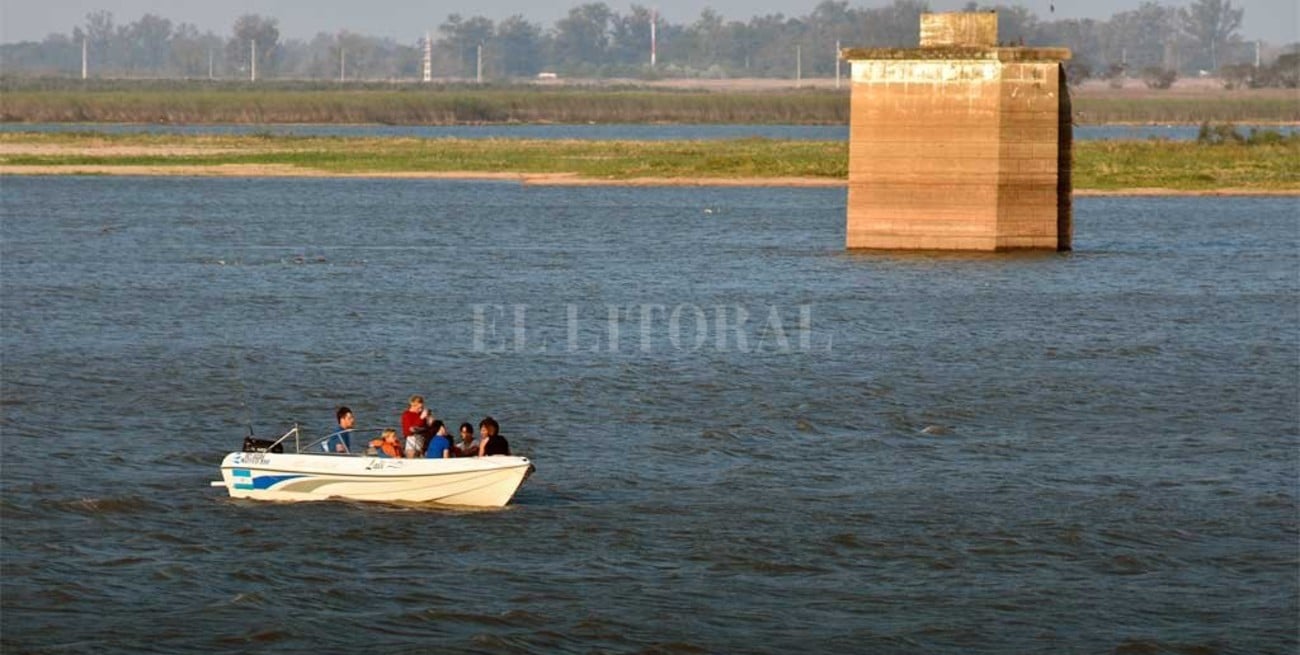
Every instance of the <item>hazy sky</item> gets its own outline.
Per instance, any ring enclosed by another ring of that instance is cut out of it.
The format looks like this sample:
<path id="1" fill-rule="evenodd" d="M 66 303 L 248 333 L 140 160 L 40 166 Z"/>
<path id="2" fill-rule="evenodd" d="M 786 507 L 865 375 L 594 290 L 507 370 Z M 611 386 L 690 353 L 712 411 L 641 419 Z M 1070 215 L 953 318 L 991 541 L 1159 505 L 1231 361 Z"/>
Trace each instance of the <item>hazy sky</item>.
<path id="1" fill-rule="evenodd" d="M 319 32 L 334 32 L 344 28 L 364 34 L 392 37 L 400 42 L 414 42 L 425 29 L 434 29 L 452 12 L 467 16 L 480 15 L 497 20 L 517 13 L 548 26 L 585 0 L 551 0 L 542 7 L 528 0 L 476 0 L 472 2 L 420 2 L 405 0 L 0 0 L 0 42 L 39 40 L 52 32 L 69 33 L 74 26 L 82 24 L 87 13 L 101 9 L 111 11 L 118 23 L 133 22 L 146 13 L 153 13 L 177 22 L 189 22 L 223 35 L 228 34 L 236 17 L 247 12 L 277 17 L 283 37 L 309 38 Z M 729 19 L 745 20 L 756 14 L 781 13 L 791 16 L 808 14 L 819 0 L 718 0 L 702 3 L 698 0 L 646 0 L 635 4 L 659 7 L 662 17 L 677 24 L 694 21 L 703 6 L 710 6 Z M 1297 0 L 1233 0 L 1234 6 L 1245 8 L 1242 36 L 1247 39 L 1259 38 L 1277 44 L 1300 41 L 1300 15 Z M 1049 0 L 1022 0 L 1022 4 L 1042 17 L 1105 18 L 1118 11 L 1135 8 L 1140 0 L 1055 0 L 1055 13 L 1049 13 Z M 965 0 L 929 0 L 934 10 L 954 10 L 965 4 Z M 851 6 L 884 6 L 889 0 L 850 0 Z M 605 1 L 615 10 L 624 13 L 633 2 Z M 1163 4 L 1186 5 L 1190 0 L 1171 0 Z"/>

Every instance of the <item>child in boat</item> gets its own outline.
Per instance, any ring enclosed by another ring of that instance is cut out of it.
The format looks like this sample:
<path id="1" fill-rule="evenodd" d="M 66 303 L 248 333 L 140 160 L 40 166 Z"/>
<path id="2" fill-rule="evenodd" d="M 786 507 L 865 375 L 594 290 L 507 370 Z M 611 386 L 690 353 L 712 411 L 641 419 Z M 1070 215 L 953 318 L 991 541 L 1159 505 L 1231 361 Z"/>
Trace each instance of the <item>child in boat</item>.
<path id="1" fill-rule="evenodd" d="M 425 455 L 426 458 L 447 458 L 452 456 L 451 452 L 452 448 L 449 436 L 447 432 L 445 424 L 440 420 L 435 420 L 431 427 L 434 432 Z"/>
<path id="2" fill-rule="evenodd" d="M 379 457 L 396 458 L 403 458 L 401 444 L 398 439 L 396 429 L 389 428 L 383 431 L 380 439 L 372 440 L 369 445 L 373 448 L 377 449 L 376 453 Z"/>
<path id="3" fill-rule="evenodd" d="M 433 433 L 427 428 L 434 418 L 431 412 L 426 406 L 422 395 L 414 395 L 409 398 L 408 409 L 400 416 L 401 432 L 405 442 L 405 456 L 409 458 L 421 456 L 429 437 Z"/>

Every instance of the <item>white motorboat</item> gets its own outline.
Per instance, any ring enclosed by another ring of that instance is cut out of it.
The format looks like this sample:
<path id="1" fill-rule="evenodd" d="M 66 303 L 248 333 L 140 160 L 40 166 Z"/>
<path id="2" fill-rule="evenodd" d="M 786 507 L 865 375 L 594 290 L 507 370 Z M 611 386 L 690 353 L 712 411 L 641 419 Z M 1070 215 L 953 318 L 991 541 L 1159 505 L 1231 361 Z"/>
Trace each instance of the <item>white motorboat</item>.
<path id="1" fill-rule="evenodd" d="M 298 430 L 296 426 L 275 442 L 256 442 L 252 448 L 246 440 L 245 451 L 228 453 L 221 464 L 222 481 L 213 481 L 211 485 L 225 487 L 231 497 L 277 501 L 309 501 L 335 499 L 409 503 L 432 503 L 476 507 L 501 507 L 507 504 L 534 468 L 528 458 L 515 456 L 496 456 L 441 459 L 402 459 L 360 454 L 313 451 L 311 445 L 294 453 L 277 452 L 286 438 L 293 436 L 297 442 Z"/>

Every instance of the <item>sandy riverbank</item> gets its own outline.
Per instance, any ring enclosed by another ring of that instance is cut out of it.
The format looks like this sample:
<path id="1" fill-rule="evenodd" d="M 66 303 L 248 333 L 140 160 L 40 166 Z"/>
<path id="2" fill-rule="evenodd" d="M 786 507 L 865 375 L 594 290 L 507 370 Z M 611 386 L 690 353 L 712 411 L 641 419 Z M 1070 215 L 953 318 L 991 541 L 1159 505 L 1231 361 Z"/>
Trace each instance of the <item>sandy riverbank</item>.
<path id="1" fill-rule="evenodd" d="M 488 181 L 515 181 L 527 185 L 572 186 L 635 186 L 774 187 L 843 187 L 847 183 L 842 180 L 813 177 L 739 177 L 733 178 L 711 177 L 672 178 L 667 177 L 607 178 L 584 177 L 574 173 L 542 173 L 450 171 L 338 172 L 323 171 L 281 164 L 219 164 L 213 165 L 67 165 L 52 166 L 32 165 L 0 165 L 0 175 L 99 175 L 132 176 L 257 177 L 405 179 Z"/>

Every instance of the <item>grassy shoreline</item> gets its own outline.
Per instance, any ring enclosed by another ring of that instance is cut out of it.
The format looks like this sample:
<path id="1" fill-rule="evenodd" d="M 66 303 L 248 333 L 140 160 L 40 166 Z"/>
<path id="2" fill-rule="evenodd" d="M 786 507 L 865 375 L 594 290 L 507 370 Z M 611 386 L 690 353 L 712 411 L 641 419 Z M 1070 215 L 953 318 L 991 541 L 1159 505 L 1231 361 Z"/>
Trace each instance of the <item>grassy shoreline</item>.
<path id="1" fill-rule="evenodd" d="M 843 185 L 847 177 L 847 143 L 743 139 L 708 141 L 602 141 L 514 139 L 419 139 L 413 138 L 174 135 L 22 132 L 0 134 L 0 175 L 47 174 L 431 177 L 515 179 L 530 183 L 613 184 L 716 184 Z M 1174 192 L 1300 193 L 1300 137 L 1268 145 L 1203 145 L 1188 142 L 1126 141 L 1076 142 L 1073 176 L 1075 190 L 1092 193 L 1158 189 Z"/>
<path id="2" fill-rule="evenodd" d="M 834 125 L 849 122 L 848 94 L 817 90 L 798 90 L 722 93 L 650 90 L 635 88 L 606 90 L 473 89 L 455 87 L 437 91 L 421 89 L 389 90 L 282 90 L 235 89 L 74 91 L 15 91 L 0 93 L 0 122 L 88 122 L 215 124 L 347 124 L 436 125 L 529 123 L 545 122 L 571 124 L 599 123 L 768 124 Z"/>
<path id="3" fill-rule="evenodd" d="M 532 123 L 597 124 L 631 123 L 847 125 L 850 116 L 848 89 L 804 88 L 703 90 L 654 88 L 643 86 L 588 86 L 357 84 L 348 85 L 127 80 L 47 83 L 0 79 L 0 122 L 24 123 L 309 124 L 443 125 Z M 1300 103 L 1282 89 L 1156 93 L 1088 88 L 1072 92 L 1072 107 L 1076 124 L 1196 124 L 1207 121 L 1264 124 L 1300 124 Z"/>

